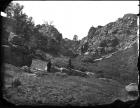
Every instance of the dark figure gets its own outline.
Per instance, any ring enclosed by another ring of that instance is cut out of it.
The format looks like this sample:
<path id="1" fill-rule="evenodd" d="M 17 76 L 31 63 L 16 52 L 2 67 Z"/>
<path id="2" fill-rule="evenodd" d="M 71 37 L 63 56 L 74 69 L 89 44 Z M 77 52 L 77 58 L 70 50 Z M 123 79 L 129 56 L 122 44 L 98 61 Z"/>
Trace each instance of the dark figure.
<path id="1" fill-rule="evenodd" d="M 68 68 L 71 75 L 72 73 L 71 74 L 72 70 L 71 72 L 72 67 L 71 58 L 69 59 Z"/>
<path id="2" fill-rule="evenodd" d="M 71 62 L 71 57 L 69 60 L 69 68 L 71 68 L 72 67 Z"/>
<path id="3" fill-rule="evenodd" d="M 50 59 L 47 65 L 47 72 L 50 72 L 52 63 L 51 64 L 51 60 Z"/>

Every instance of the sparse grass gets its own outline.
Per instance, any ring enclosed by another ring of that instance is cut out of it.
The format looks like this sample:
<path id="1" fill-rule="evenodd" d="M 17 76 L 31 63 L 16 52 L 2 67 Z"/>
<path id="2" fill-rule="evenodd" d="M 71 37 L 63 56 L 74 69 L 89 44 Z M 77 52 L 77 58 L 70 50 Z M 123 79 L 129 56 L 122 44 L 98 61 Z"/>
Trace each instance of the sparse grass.
<path id="1" fill-rule="evenodd" d="M 75 69 L 87 71 L 95 73 L 98 77 L 104 77 L 112 79 L 119 81 L 119 82 L 124 84 L 128 84 L 132 82 L 136 83 L 138 80 L 137 78 L 138 74 L 138 70 L 137 63 L 138 57 L 136 51 L 136 46 L 135 43 L 132 47 L 127 49 L 123 51 L 121 51 L 112 55 L 112 57 L 105 59 L 100 60 L 102 61 L 97 61 L 94 63 L 89 63 L 91 62 L 85 63 L 80 60 L 84 57 L 80 56 L 75 59 L 72 59 L 72 65 L 73 65 Z M 101 71 L 102 71 L 102 73 L 98 73 Z"/>
<path id="2" fill-rule="evenodd" d="M 13 71 L 13 73 L 13 78 L 5 77 L 6 83 L 7 84 L 9 84 L 11 80 L 6 80 L 7 78 L 12 79 L 18 77 L 21 82 L 21 85 L 15 88 L 7 87 L 9 88 L 4 88 L 5 93 L 4 96 L 6 98 L 11 102 L 15 104 L 22 104 L 37 105 L 41 104 L 52 105 L 57 105 L 61 106 L 68 105 L 77 105 L 79 106 L 100 104 L 111 103 L 114 98 L 118 98 L 122 96 L 124 96 L 125 92 L 123 93 L 119 93 L 124 89 L 122 85 L 116 81 L 113 82 L 103 81 L 96 78 L 86 78 L 78 76 L 71 76 L 63 77 L 55 75 L 55 73 L 49 73 L 45 75 L 43 75 L 39 77 L 35 77 L 24 72 L 19 72 Z M 7 73 L 11 74 L 9 70 L 11 68 L 5 68 Z M 16 71 L 16 67 L 13 67 L 13 70 L 15 69 Z M 122 95 L 119 94 L 124 94 Z"/>

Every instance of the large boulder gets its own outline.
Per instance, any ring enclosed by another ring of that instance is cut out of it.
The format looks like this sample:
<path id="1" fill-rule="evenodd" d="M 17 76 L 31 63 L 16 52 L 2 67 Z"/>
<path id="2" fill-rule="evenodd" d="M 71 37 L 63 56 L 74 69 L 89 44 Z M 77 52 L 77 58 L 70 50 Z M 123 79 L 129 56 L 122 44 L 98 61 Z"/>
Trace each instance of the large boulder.
<path id="1" fill-rule="evenodd" d="M 128 85 L 125 87 L 125 89 L 127 92 L 129 96 L 130 97 L 134 97 L 132 98 L 137 97 L 138 97 L 138 85 L 136 83 L 132 83 Z"/>
<path id="2" fill-rule="evenodd" d="M 24 45 L 25 39 L 21 36 L 14 34 L 16 33 L 10 32 L 8 39 L 8 42 L 13 45 L 23 46 Z"/>
<path id="3" fill-rule="evenodd" d="M 138 91 L 138 85 L 135 83 L 130 83 L 129 85 L 125 86 L 125 89 L 127 92 Z"/>

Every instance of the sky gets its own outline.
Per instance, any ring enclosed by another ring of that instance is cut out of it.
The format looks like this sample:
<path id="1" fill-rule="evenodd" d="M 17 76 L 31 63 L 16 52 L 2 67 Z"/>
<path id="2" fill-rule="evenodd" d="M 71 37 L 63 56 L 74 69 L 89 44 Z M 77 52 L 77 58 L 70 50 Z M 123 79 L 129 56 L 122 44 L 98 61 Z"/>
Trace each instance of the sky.
<path id="1" fill-rule="evenodd" d="M 28 16 L 33 17 L 33 21 L 35 22 L 35 25 L 39 24 L 43 24 L 45 21 L 52 22 L 52 26 L 53 24 L 63 36 L 63 38 L 66 38 L 73 39 L 73 36 L 76 35 L 78 36 L 78 39 L 82 39 L 83 37 L 87 36 L 89 30 L 91 26 L 97 27 L 99 25 L 103 26 L 111 22 L 113 22 L 117 20 L 119 18 L 124 16 L 124 14 L 131 13 L 138 14 L 139 9 L 138 6 L 139 2 L 137 1 L 13 1 L 18 3 L 24 6 L 23 12 L 25 12 Z"/>

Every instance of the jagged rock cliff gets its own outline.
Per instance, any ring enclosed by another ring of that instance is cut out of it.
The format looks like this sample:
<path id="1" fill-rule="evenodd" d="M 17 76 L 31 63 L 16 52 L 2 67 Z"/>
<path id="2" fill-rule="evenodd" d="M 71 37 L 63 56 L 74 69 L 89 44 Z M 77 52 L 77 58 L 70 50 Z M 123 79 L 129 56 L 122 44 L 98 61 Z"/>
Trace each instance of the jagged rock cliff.
<path id="1" fill-rule="evenodd" d="M 123 49 L 134 41 L 136 40 L 137 36 L 137 16 L 134 14 L 126 14 L 121 18 L 120 18 L 114 22 L 109 23 L 106 25 L 105 26 L 91 27 L 89 30 L 87 37 L 84 37 L 81 41 L 79 49 L 79 52 L 84 54 L 85 52 L 89 52 L 90 54 L 95 55 L 94 54 L 99 56 L 99 57 L 106 54 L 114 52 L 120 49 Z"/>

